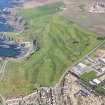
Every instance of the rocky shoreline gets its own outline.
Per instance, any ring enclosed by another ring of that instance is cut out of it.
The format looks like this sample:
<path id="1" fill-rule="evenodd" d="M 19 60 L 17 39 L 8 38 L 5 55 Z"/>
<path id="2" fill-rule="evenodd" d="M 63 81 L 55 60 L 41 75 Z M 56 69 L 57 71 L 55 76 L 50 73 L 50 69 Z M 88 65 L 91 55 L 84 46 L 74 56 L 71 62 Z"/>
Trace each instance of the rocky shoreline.
<path id="1" fill-rule="evenodd" d="M 20 5 L 13 8 L 8 8 L 0 9 L 0 12 L 1 16 L 0 17 L 4 19 L 6 21 L 6 25 L 7 24 L 13 28 L 14 30 L 14 32 L 19 33 L 23 33 L 26 27 L 27 22 L 21 17 L 19 16 L 18 15 L 19 10 L 22 5 L 23 4 Z M 16 2 L 16 0 L 13 0 L 13 2 Z M 3 22 L 3 24 L 4 24 L 4 23 Z"/>

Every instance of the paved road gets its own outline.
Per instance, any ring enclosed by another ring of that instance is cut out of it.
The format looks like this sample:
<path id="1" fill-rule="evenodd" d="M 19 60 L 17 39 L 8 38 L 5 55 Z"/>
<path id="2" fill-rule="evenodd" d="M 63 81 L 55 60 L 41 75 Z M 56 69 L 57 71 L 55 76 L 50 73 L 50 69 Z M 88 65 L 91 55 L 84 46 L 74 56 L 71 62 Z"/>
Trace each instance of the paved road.
<path id="1" fill-rule="evenodd" d="M 3 79 L 5 68 L 8 61 L 6 60 L 5 60 L 3 65 L 2 66 L 0 70 L 1 78 L 0 76 L 0 81 Z"/>
<path id="2" fill-rule="evenodd" d="M 91 54 L 101 46 L 104 44 L 105 44 L 105 40 L 98 45 L 98 46 L 93 49 L 87 54 L 78 60 L 71 66 L 68 67 L 66 71 L 65 71 L 61 77 L 61 78 L 57 85 L 61 85 L 60 84 L 62 81 L 64 77 L 68 72 L 69 71 L 77 64 L 81 61 L 86 57 L 87 57 Z"/>
<path id="3" fill-rule="evenodd" d="M 3 103 L 1 104 L 5 105 L 5 101 L 4 97 L 0 95 L 1 100 Z"/>
<path id="4" fill-rule="evenodd" d="M 3 65 L 2 66 L 0 70 L 0 75 L 1 73 L 0 77 L 1 75 L 0 80 L 1 82 L 2 78 L 3 80 L 5 68 L 8 61 L 6 60 L 5 60 Z M 5 99 L 1 94 L 0 97 L 2 99 L 3 103 L 3 105 L 5 105 Z"/>

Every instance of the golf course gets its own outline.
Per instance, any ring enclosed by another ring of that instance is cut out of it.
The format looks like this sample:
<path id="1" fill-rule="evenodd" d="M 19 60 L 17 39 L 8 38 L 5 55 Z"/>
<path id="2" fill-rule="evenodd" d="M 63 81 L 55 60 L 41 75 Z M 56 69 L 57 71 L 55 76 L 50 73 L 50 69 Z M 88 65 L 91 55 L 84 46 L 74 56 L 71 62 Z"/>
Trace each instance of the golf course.
<path id="1" fill-rule="evenodd" d="M 18 37 L 22 36 L 28 40 L 33 40 L 31 41 L 37 40 L 38 45 L 39 49 L 33 53 L 28 57 L 20 61 L 8 61 L 8 63 L 6 67 L 4 79 L 0 82 L 0 93 L 6 97 L 16 96 L 20 96 L 24 94 L 27 94 L 33 91 L 36 87 L 43 86 L 53 86 L 58 82 L 62 75 L 67 69 L 70 66 L 77 60 L 81 58 L 98 45 L 101 41 L 97 39 L 97 35 L 94 33 L 89 31 L 75 23 L 66 19 L 63 17 L 59 16 L 59 12 L 63 12 L 62 11 L 65 5 L 61 2 L 58 2 L 53 4 L 49 4 L 36 8 L 28 9 L 21 9 L 19 15 L 21 15 L 26 20 L 28 24 L 27 28 L 24 33 L 23 32 L 20 36 L 16 36 Z"/>

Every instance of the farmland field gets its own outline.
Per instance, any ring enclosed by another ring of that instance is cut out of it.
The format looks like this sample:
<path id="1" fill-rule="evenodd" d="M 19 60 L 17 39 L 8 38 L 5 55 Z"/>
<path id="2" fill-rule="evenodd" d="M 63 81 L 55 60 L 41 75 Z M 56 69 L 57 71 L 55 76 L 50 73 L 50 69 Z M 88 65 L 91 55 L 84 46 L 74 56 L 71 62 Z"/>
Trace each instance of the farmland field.
<path id="1" fill-rule="evenodd" d="M 56 84 L 59 80 L 62 75 L 68 67 L 69 66 L 71 65 L 77 60 L 83 56 L 99 44 L 100 42 L 101 41 L 97 40 L 97 35 L 91 32 L 90 32 L 83 28 L 70 21 L 69 21 L 62 17 L 58 15 L 57 14 L 56 8 L 58 9 L 58 6 L 62 6 L 62 4 L 58 5 L 55 7 L 55 4 L 52 5 L 52 7 L 50 3 L 50 7 L 49 5 L 45 6 L 35 9 L 23 10 L 19 13 L 28 21 L 29 26 L 25 33 L 23 33 L 24 37 L 31 40 L 37 39 L 39 43 L 40 49 L 33 54 L 21 61 L 10 61 L 7 65 L 5 74 L 4 78 L 0 83 L 0 93 L 5 96 L 8 97 L 15 96 L 19 96 L 23 94 L 26 94 L 30 92 L 36 87 L 41 85 L 48 86 L 52 86 Z M 45 9 L 40 9 L 43 8 Z"/>

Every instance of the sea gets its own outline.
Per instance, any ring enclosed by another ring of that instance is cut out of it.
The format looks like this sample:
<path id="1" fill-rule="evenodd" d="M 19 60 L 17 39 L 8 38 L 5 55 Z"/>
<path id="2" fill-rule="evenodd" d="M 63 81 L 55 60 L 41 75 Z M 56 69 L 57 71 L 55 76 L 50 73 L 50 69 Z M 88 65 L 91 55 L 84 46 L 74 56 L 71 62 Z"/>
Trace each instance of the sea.
<path id="1" fill-rule="evenodd" d="M 2 12 L 4 9 L 9 8 L 13 8 L 19 5 L 20 5 L 21 1 L 20 3 L 20 0 L 0 0 L 0 32 L 10 32 L 15 31 L 13 27 L 10 26 L 6 21 L 4 17 L 8 15 L 10 15 L 10 14 Z"/>
<path id="2" fill-rule="evenodd" d="M 15 58 L 21 54 L 21 48 L 19 48 L 18 44 L 14 42 L 11 43 L 10 41 L 6 41 L 5 39 L 1 39 L 0 37 L 0 59 L 1 57 L 4 58 Z"/>
<path id="3" fill-rule="evenodd" d="M 5 32 L 13 32 L 14 31 L 13 27 L 10 26 L 6 21 L 4 17 L 5 16 L 9 15 L 11 14 L 2 12 L 4 9 L 9 8 L 14 8 L 16 6 L 20 5 L 20 0 L 0 0 L 0 33 L 1 31 L 0 36 L 0 58 L 6 58 L 11 57 L 13 58 L 20 55 L 18 54 L 21 54 L 21 48 L 19 48 L 18 44 L 16 42 L 12 42 L 12 43 L 6 39 L 2 37 L 2 33 Z"/>

